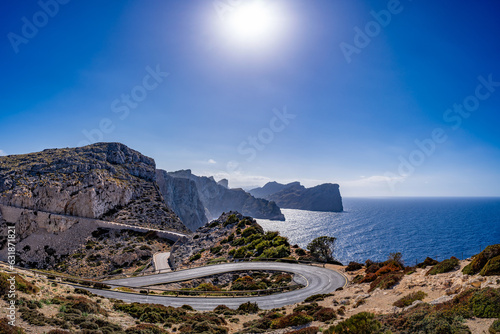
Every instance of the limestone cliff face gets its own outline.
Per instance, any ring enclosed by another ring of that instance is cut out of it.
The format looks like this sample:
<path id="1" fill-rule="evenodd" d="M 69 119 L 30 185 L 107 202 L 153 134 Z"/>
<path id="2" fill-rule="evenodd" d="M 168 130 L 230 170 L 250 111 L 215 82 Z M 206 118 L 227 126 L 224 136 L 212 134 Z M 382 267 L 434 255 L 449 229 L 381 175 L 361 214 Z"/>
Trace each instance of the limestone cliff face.
<path id="1" fill-rule="evenodd" d="M 264 187 L 254 189 L 249 192 L 255 195 L 259 195 L 266 199 L 273 201 L 281 208 L 298 209 L 302 210 L 317 211 L 342 212 L 343 206 L 338 184 L 324 184 L 310 188 L 306 188 L 298 182 L 296 182 L 285 185 L 274 182 L 266 184 Z"/>
<path id="2" fill-rule="evenodd" d="M 190 180 L 189 188 L 179 188 L 181 193 L 193 189 L 193 183 L 196 187 L 198 196 L 205 210 L 205 217 L 209 220 L 219 217 L 223 212 L 238 211 L 245 215 L 251 216 L 257 218 L 276 220 L 285 220 L 278 206 L 274 203 L 264 199 L 258 199 L 241 189 L 229 189 L 225 186 L 225 182 L 218 184 L 213 177 L 200 177 L 192 174 L 190 170 L 184 170 L 180 171 L 167 173 L 162 171 L 166 175 L 174 179 L 179 179 Z M 205 220 L 199 220 L 196 224 L 191 225 L 193 230 L 205 224 Z M 184 202 L 177 205 L 193 206 L 193 202 Z M 201 217 L 201 213 L 198 204 L 195 204 L 197 215 Z M 172 195 L 164 193 L 164 197 L 168 197 Z M 176 213 L 182 216 L 177 210 Z M 164 191 L 169 191 L 166 187 Z"/>
<path id="3" fill-rule="evenodd" d="M 205 209 L 200 199 L 197 187 L 195 182 L 189 178 L 173 177 L 169 175 L 166 171 L 161 170 L 157 170 L 157 182 L 160 190 L 166 203 L 180 218 L 186 227 L 193 231 L 206 224 L 208 220 L 205 214 Z"/>
<path id="4" fill-rule="evenodd" d="M 179 219 L 162 201 L 161 194 L 157 191 L 155 182 L 156 176 L 154 160 L 118 143 L 101 143 L 79 148 L 52 149 L 30 154 L 0 157 L 0 203 L 16 207 L 72 216 L 110 220 L 129 224 L 186 231 L 186 227 L 181 223 Z"/>

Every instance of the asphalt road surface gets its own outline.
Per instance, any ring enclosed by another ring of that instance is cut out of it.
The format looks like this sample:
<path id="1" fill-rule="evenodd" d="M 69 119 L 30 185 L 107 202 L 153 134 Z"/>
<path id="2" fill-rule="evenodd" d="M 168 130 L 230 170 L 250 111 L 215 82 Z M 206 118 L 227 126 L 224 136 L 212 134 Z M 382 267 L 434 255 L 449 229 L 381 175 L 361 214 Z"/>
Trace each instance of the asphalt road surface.
<path id="1" fill-rule="evenodd" d="M 153 259 L 156 272 L 157 271 L 165 272 L 170 271 L 171 271 L 171 269 L 169 265 L 168 260 L 170 256 L 170 252 L 166 252 L 164 253 L 160 253 L 154 254 Z"/>
<path id="2" fill-rule="evenodd" d="M 308 297 L 315 294 L 323 294 L 333 292 L 338 288 L 344 286 L 347 282 L 344 276 L 336 271 L 315 266 L 274 262 L 240 262 L 202 267 L 162 274 L 105 281 L 109 286 L 113 284 L 138 288 L 147 286 L 193 279 L 216 274 L 239 271 L 256 270 L 268 270 L 289 272 L 299 276 L 302 281 L 307 280 L 306 287 L 288 292 L 266 296 L 246 297 L 178 297 L 132 294 L 115 291 L 91 289 L 86 289 L 96 294 L 109 298 L 119 299 L 128 302 L 152 303 L 178 307 L 187 304 L 198 310 L 211 310 L 220 305 L 225 305 L 234 309 L 246 301 L 257 302 L 261 309 L 270 309 L 301 302 Z"/>

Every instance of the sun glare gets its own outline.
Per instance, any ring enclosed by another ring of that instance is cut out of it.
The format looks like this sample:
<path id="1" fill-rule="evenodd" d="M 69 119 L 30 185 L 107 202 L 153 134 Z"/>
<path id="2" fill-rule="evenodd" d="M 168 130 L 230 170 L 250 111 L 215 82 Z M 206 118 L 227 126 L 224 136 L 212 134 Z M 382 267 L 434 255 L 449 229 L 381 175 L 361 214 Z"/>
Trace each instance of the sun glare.
<path id="1" fill-rule="evenodd" d="M 275 10 L 264 1 L 260 0 L 254 0 L 254 1 L 243 3 L 235 7 L 226 19 L 225 29 L 232 39 L 238 43 L 247 46 L 253 46 L 257 44 L 265 44 L 277 36 L 280 28 L 279 18 Z"/>

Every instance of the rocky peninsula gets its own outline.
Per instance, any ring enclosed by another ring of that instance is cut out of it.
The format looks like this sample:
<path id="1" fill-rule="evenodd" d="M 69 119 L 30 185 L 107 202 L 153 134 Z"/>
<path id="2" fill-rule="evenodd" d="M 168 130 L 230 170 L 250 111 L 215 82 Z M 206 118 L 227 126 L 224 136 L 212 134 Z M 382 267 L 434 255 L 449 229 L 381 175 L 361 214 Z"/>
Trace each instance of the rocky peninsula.
<path id="1" fill-rule="evenodd" d="M 315 211 L 342 212 L 343 208 L 342 199 L 340 194 L 339 185 L 328 183 L 319 185 L 311 188 L 307 188 L 297 182 L 286 184 L 282 184 L 275 182 L 269 182 L 264 187 L 252 189 L 248 192 L 256 197 L 263 198 L 275 202 L 281 208 Z"/>

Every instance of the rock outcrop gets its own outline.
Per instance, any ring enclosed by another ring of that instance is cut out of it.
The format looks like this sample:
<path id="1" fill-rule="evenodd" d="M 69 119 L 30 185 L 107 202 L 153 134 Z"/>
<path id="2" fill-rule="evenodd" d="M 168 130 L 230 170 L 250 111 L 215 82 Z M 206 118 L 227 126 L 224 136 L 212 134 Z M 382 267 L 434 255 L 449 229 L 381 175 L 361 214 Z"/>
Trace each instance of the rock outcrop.
<path id="1" fill-rule="evenodd" d="M 255 188 L 249 192 L 255 196 L 260 196 L 268 200 L 273 201 L 281 208 L 296 209 L 314 211 L 343 212 L 343 206 L 338 184 L 324 184 L 310 188 L 306 188 L 298 182 L 294 182 L 286 185 L 272 182 L 261 188 Z"/>
<path id="2" fill-rule="evenodd" d="M 272 181 L 274 182 L 269 182 L 262 187 L 253 189 L 249 191 L 249 193 L 258 198 L 267 198 L 272 195 L 289 187 L 295 186 L 301 184 L 298 182 L 294 182 L 287 184 L 282 184 Z"/>
<path id="3" fill-rule="evenodd" d="M 189 178 L 173 177 L 169 175 L 166 171 L 161 170 L 157 170 L 157 182 L 160 190 L 166 203 L 180 218 L 186 227 L 193 231 L 201 226 L 205 225 L 208 221 L 203 204 L 200 199 L 198 192 L 198 189 L 195 182 Z"/>
<path id="4" fill-rule="evenodd" d="M 118 143 L 100 143 L 80 148 L 51 149 L 36 153 L 0 157 L 0 203 L 10 206 L 72 216 L 108 220 L 134 225 L 183 231 L 187 230 L 176 215 L 165 205 L 155 183 L 156 173 L 154 160 Z"/>
<path id="5" fill-rule="evenodd" d="M 233 211 L 237 211 L 245 215 L 263 219 L 280 220 L 285 219 L 279 208 L 274 202 L 263 199 L 255 198 L 250 194 L 241 189 L 228 189 L 225 185 L 224 181 L 222 185 L 216 182 L 213 177 L 202 177 L 194 175 L 190 170 L 181 170 L 183 171 L 171 172 L 158 171 L 166 182 L 159 181 L 162 185 L 160 189 L 168 204 L 175 208 L 174 211 L 180 216 L 183 221 L 187 219 L 189 227 L 193 230 L 205 224 L 207 220 L 218 218 L 224 212 Z M 204 207 L 204 218 L 201 214 L 200 206 L 197 202 L 197 196 Z M 198 196 L 193 191 L 195 184 Z M 195 214 L 188 214 L 194 208 Z M 180 179 L 185 181 L 175 181 L 170 179 Z M 179 200 L 179 197 L 185 198 L 185 200 Z"/>
<path id="6" fill-rule="evenodd" d="M 216 183 L 224 187 L 229 189 L 229 181 L 226 179 L 222 179 Z"/>

